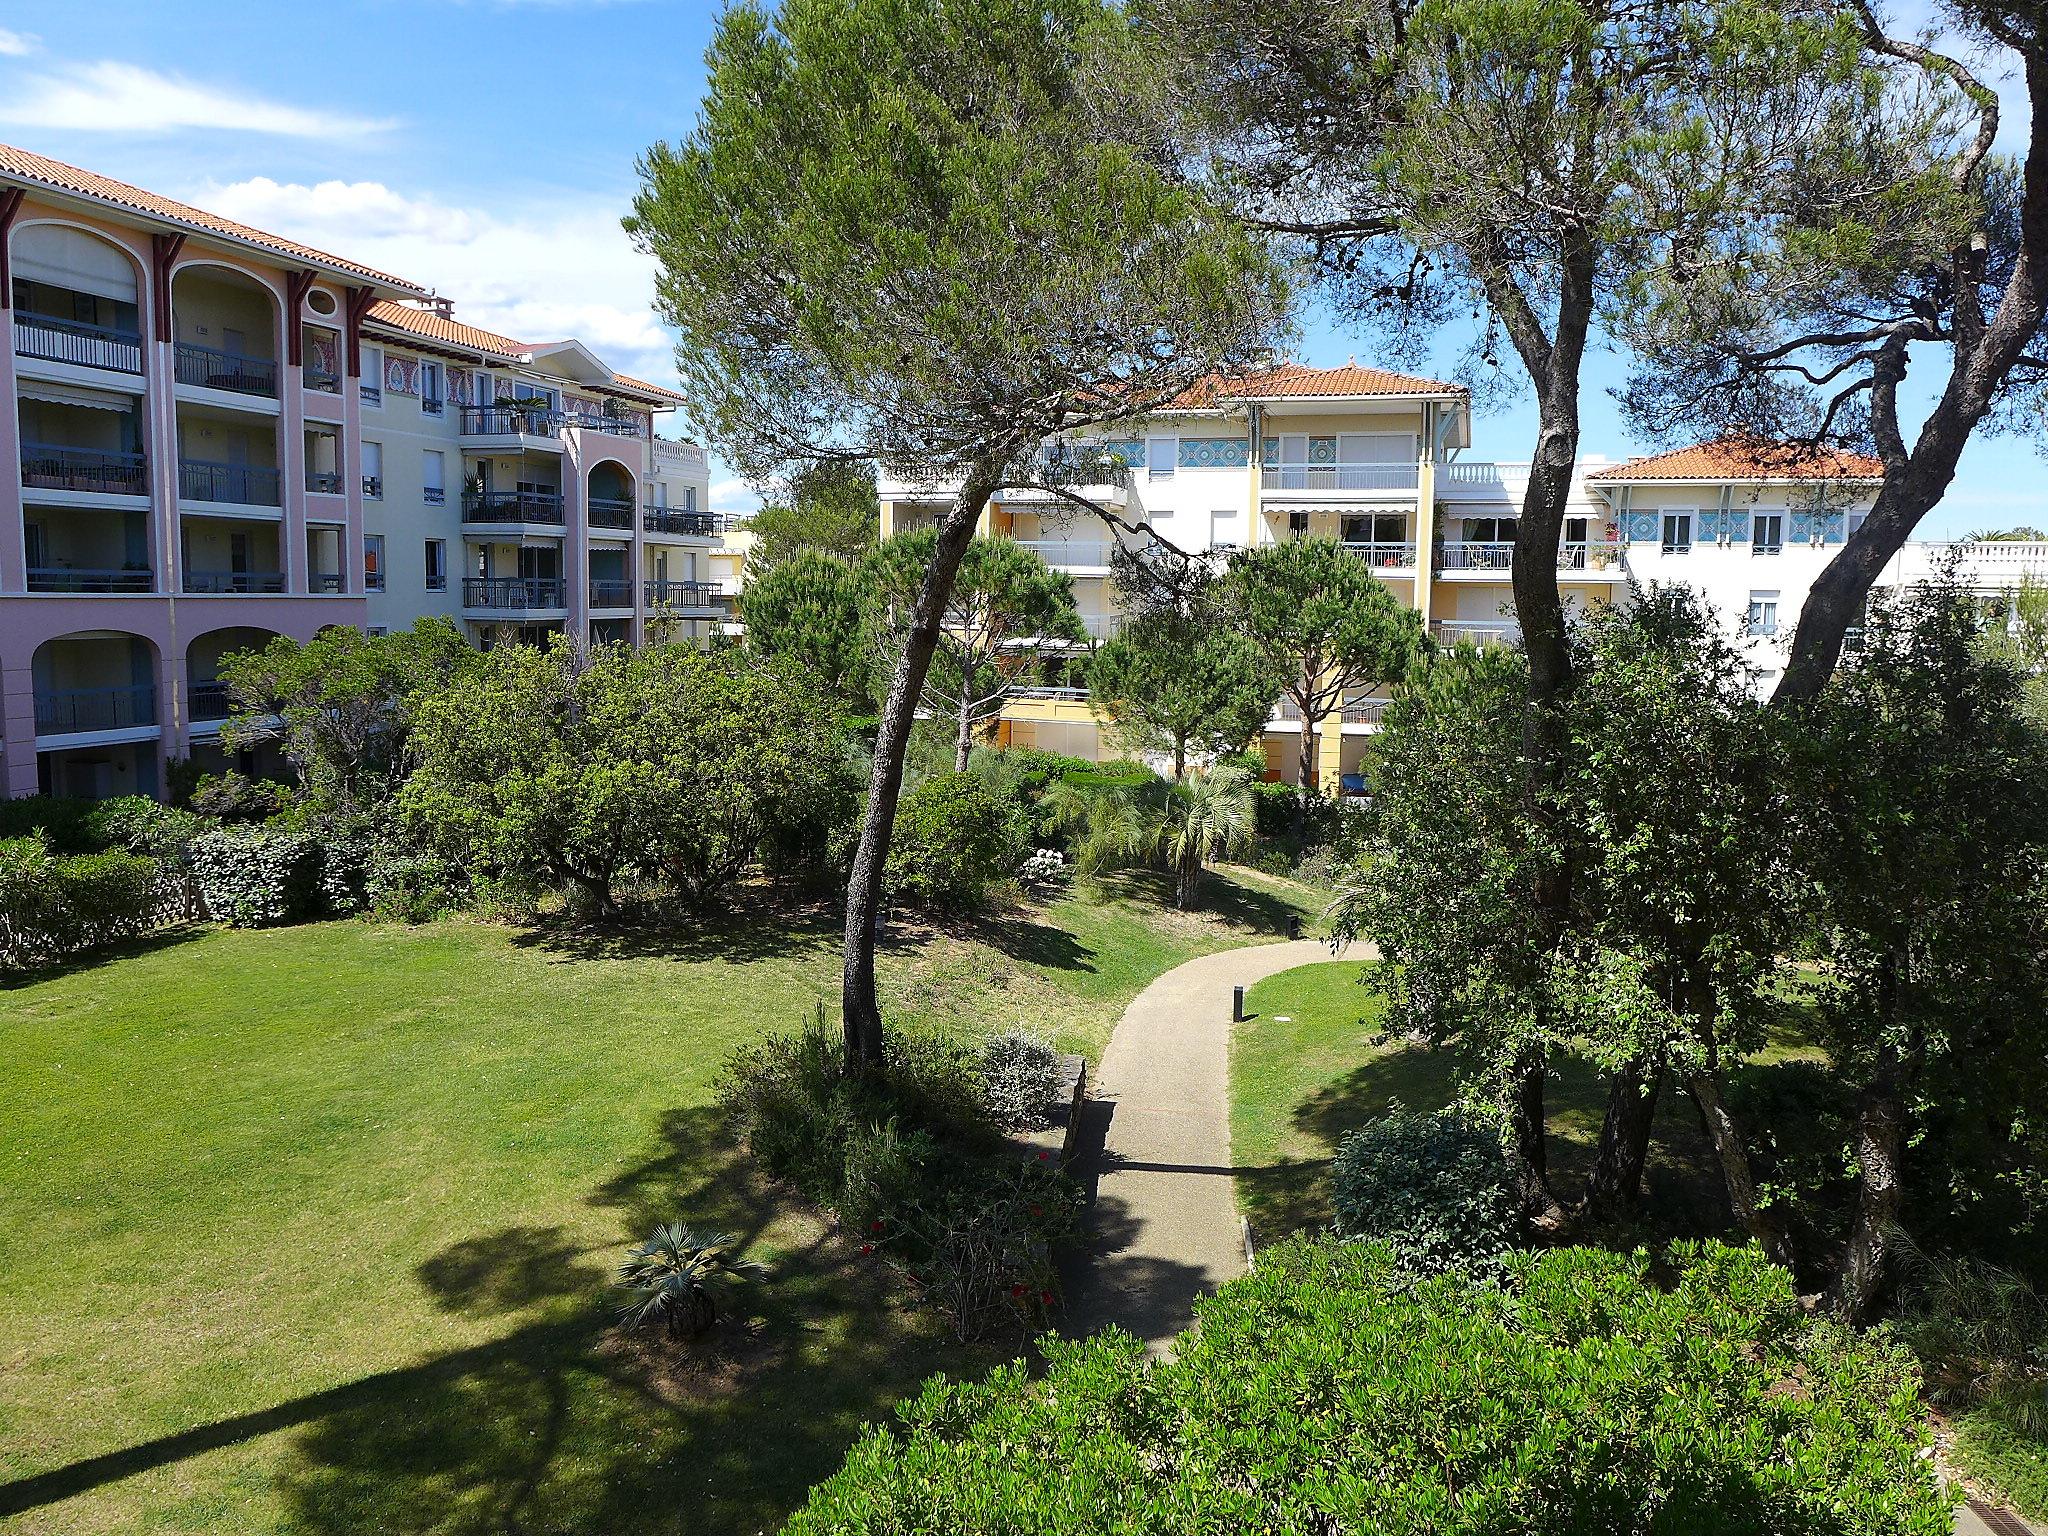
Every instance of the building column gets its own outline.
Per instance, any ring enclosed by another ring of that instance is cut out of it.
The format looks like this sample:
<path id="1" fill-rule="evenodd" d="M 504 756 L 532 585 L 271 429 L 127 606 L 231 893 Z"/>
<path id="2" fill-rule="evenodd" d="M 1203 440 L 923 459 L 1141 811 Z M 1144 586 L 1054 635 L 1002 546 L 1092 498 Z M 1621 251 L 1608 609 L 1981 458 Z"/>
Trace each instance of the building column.
<path id="1" fill-rule="evenodd" d="M 1434 403 L 1424 407 L 1421 459 L 1418 466 L 1417 509 L 1414 532 L 1417 549 L 1412 599 L 1426 632 L 1433 619 L 1435 610 L 1434 593 L 1436 578 L 1433 558 L 1436 529 L 1434 497 L 1442 408 Z"/>
<path id="2" fill-rule="evenodd" d="M 589 529 L 587 495 L 587 474 L 579 437 L 566 433 L 563 457 L 564 537 L 561 567 L 565 584 L 567 615 L 565 628 L 572 641 L 583 645 L 589 640 Z"/>
<path id="3" fill-rule="evenodd" d="M 34 706 L 32 650 L 23 648 L 18 655 L 11 646 L 0 658 L 0 735 L 4 735 L 5 793 L 10 798 L 36 794 L 39 785 Z"/>

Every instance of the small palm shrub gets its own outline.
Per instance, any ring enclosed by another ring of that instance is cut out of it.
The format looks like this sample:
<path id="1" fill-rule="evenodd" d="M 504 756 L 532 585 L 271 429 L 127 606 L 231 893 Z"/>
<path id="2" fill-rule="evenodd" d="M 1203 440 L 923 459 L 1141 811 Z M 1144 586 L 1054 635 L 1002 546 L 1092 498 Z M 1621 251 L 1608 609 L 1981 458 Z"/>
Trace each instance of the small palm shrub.
<path id="1" fill-rule="evenodd" d="M 1427 1114 L 1396 1106 L 1345 1137 L 1338 1146 L 1331 1174 L 1337 1233 L 1352 1240 L 1385 1243 L 1405 1270 L 1418 1275 L 1460 1273 L 1482 1277 L 1494 1276 L 1517 1242 L 1519 1222 L 1497 1126 L 1456 1104 Z"/>
<path id="2" fill-rule="evenodd" d="M 618 1272 L 618 1285 L 636 1294 L 619 1311 L 620 1326 L 633 1330 L 659 1325 L 670 1340 L 679 1341 L 699 1335 L 716 1321 L 728 1291 L 765 1273 L 762 1264 L 734 1257 L 734 1239 L 728 1234 L 700 1234 L 680 1222 L 658 1226 L 648 1240 L 632 1249 Z"/>
<path id="3" fill-rule="evenodd" d="M 1022 1031 L 1008 1031 L 989 1038 L 982 1046 L 979 1069 L 984 1099 L 992 1121 L 1007 1128 L 1029 1128 L 1047 1124 L 1061 1092 L 1061 1074 L 1057 1053 L 1044 1037 Z"/>

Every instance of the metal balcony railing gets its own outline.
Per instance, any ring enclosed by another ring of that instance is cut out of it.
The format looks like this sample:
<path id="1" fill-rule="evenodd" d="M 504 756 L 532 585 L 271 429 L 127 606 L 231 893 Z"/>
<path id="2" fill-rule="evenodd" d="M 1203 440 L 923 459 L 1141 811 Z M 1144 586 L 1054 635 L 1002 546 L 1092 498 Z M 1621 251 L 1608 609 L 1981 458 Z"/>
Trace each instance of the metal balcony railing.
<path id="1" fill-rule="evenodd" d="M 22 444 L 21 455 L 22 484 L 26 487 L 64 489 L 99 493 L 142 496 L 148 494 L 147 471 L 144 456 L 140 451 L 115 451 L 30 442 Z"/>
<path id="2" fill-rule="evenodd" d="M 1417 546 L 1412 542 L 1366 541 L 1346 541 L 1343 547 L 1346 551 L 1363 559 L 1376 568 L 1386 570 L 1412 570 L 1417 564 Z"/>
<path id="3" fill-rule="evenodd" d="M 698 580 L 672 580 L 650 579 L 646 583 L 645 601 L 651 606 L 703 607 L 711 605 L 716 594 L 714 582 Z"/>
<path id="4" fill-rule="evenodd" d="M 1569 541 L 1560 544 L 1557 564 L 1560 570 L 1606 569 L 1614 565 L 1620 560 L 1620 546 L 1618 541 Z"/>
<path id="5" fill-rule="evenodd" d="M 344 592 L 344 578 L 340 572 L 314 572 L 309 577 L 309 592 L 316 594 L 338 594 Z"/>
<path id="6" fill-rule="evenodd" d="M 445 503 L 445 489 L 441 487 L 425 487 L 422 492 L 422 502 L 429 505 L 440 505 Z"/>
<path id="7" fill-rule="evenodd" d="M 590 605 L 595 608 L 630 608 L 633 603 L 633 582 L 627 578 L 594 578 L 590 580 Z"/>
<path id="8" fill-rule="evenodd" d="M 632 497 L 619 498 L 591 496 L 588 501 L 589 521 L 592 527 L 631 530 L 638 502 Z"/>
<path id="9" fill-rule="evenodd" d="M 1327 464 L 1265 464 L 1261 471 L 1261 488 L 1270 491 L 1372 491 L 1417 489 L 1419 482 L 1419 465 L 1414 463 L 1351 462 Z"/>
<path id="10" fill-rule="evenodd" d="M 564 522 L 563 497 L 557 492 L 511 490 L 507 491 L 467 491 L 463 497 L 463 519 L 467 522 L 504 523 L 510 522 L 559 525 Z"/>
<path id="11" fill-rule="evenodd" d="M 308 471 L 306 487 L 309 493 L 337 495 L 341 494 L 343 489 L 343 476 L 338 472 L 322 472 Z"/>
<path id="12" fill-rule="evenodd" d="M 1083 702 L 1090 696 L 1087 688 L 1074 686 L 1029 686 L 1012 690 L 1013 698 L 1048 700 L 1062 702 Z"/>
<path id="13" fill-rule="evenodd" d="M 1446 541 L 1438 552 L 1438 569 L 1446 571 L 1508 571 L 1512 569 L 1515 546 L 1512 541 Z"/>
<path id="14" fill-rule="evenodd" d="M 270 466 L 244 465 L 194 459 L 180 459 L 179 495 L 182 500 L 270 506 L 281 506 L 279 470 Z"/>
<path id="15" fill-rule="evenodd" d="M 178 342 L 175 349 L 175 379 L 179 384 L 274 398 L 277 394 L 277 362 L 273 359 L 187 342 Z"/>
<path id="16" fill-rule="evenodd" d="M 281 571 L 240 571 L 188 570 L 184 577 L 184 591 L 188 594 L 226 595 L 279 594 L 285 592 L 285 577 Z"/>
<path id="17" fill-rule="evenodd" d="M 39 735 L 129 729 L 157 724 L 155 685 L 146 683 L 129 686 L 35 690 L 34 697 L 35 726 Z"/>
<path id="18" fill-rule="evenodd" d="M 560 430 L 565 420 L 562 413 L 538 405 L 529 410 L 499 404 L 491 406 L 464 406 L 459 413 L 459 433 L 464 436 L 501 435 L 551 436 Z"/>
<path id="19" fill-rule="evenodd" d="M 444 414 L 444 402 L 437 398 L 421 398 L 421 410 L 424 415 L 439 417 Z"/>
<path id="20" fill-rule="evenodd" d="M 187 711 L 189 719 L 194 722 L 224 720 L 232 713 L 226 685 L 220 681 L 192 682 L 187 688 Z"/>
<path id="21" fill-rule="evenodd" d="M 1349 701 L 1341 706 L 1340 715 L 1342 724 L 1375 725 L 1381 724 L 1392 701 L 1384 698 L 1368 698 Z"/>
<path id="22" fill-rule="evenodd" d="M 711 513 L 663 508 L 647 508 L 644 513 L 644 531 L 706 537 L 714 535 L 716 531 L 714 518 Z"/>
<path id="23" fill-rule="evenodd" d="M 365 571 L 364 582 L 365 591 L 372 592 L 381 592 L 386 590 L 386 574 L 380 569 L 369 569 Z"/>
<path id="24" fill-rule="evenodd" d="M 511 610 L 557 610 L 566 608 L 566 585 L 561 578 L 481 577 L 464 578 L 462 592 L 464 608 Z"/>
<path id="25" fill-rule="evenodd" d="M 124 373 L 140 373 L 143 365 L 140 332 L 101 326 L 73 320 L 16 311 L 14 323 L 14 344 L 17 355 L 43 360 Z"/>
<path id="26" fill-rule="evenodd" d="M 341 379 L 338 373 L 308 365 L 303 370 L 304 383 L 306 388 L 314 391 L 338 395 L 341 390 Z"/>
<path id="27" fill-rule="evenodd" d="M 365 381 L 359 381 L 359 402 L 365 405 L 380 406 L 382 402 L 381 384 Z"/>
<path id="28" fill-rule="evenodd" d="M 635 438 L 643 436 L 641 423 L 633 418 L 618 414 L 599 411 L 573 410 L 565 413 L 566 424 L 580 428 Z"/>
<path id="29" fill-rule="evenodd" d="M 1108 542 L 1068 541 L 1020 541 L 1018 546 L 1037 554 L 1046 565 L 1058 569 L 1077 567 L 1107 567 L 1110 563 L 1115 545 Z"/>
<path id="30" fill-rule="evenodd" d="M 67 567 L 30 567 L 27 572 L 27 589 L 31 592 L 72 593 L 147 593 L 153 589 L 153 573 L 145 568 L 100 569 Z"/>
<path id="31" fill-rule="evenodd" d="M 383 481 L 381 475 L 369 475 L 362 478 L 362 493 L 365 498 L 375 500 L 381 500 L 383 496 Z"/>
<path id="32" fill-rule="evenodd" d="M 1431 636 L 1442 644 L 1453 645 L 1463 641 L 1482 647 L 1515 643 L 1519 638 L 1519 630 L 1512 624 L 1494 621 L 1437 620 L 1430 623 Z"/>

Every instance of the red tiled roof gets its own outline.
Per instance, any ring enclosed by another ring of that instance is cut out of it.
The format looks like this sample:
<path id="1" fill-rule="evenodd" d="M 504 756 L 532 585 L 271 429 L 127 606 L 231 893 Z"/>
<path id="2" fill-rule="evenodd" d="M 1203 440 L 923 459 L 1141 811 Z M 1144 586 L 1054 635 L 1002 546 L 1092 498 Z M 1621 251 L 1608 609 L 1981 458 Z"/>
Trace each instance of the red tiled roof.
<path id="1" fill-rule="evenodd" d="M 1433 379 L 1352 364 L 1324 369 L 1290 361 L 1253 374 L 1234 377 L 1216 377 L 1199 383 L 1173 402 L 1175 407 L 1192 408 L 1238 400 L 1424 396 L 1461 396 L 1467 392 L 1461 386 Z"/>
<path id="2" fill-rule="evenodd" d="M 409 281 L 96 174 L 13 146 L 0 145 L 0 175 L 64 191 L 150 218 L 166 220 L 294 261 L 313 263 L 382 286 L 415 293 L 425 291 Z"/>
<path id="3" fill-rule="evenodd" d="M 366 317 L 371 321 L 448 345 L 510 359 L 521 357 L 530 349 L 521 342 L 443 317 L 432 311 L 384 300 L 372 306 Z"/>
<path id="4" fill-rule="evenodd" d="M 1657 481 L 1882 479 L 1883 464 L 1874 458 L 1833 449 L 1816 450 L 1801 444 L 1779 443 L 1749 438 L 1729 437 L 1631 460 L 1587 476 L 1590 481 Z"/>
<path id="5" fill-rule="evenodd" d="M 682 404 L 686 398 L 676 391 L 622 374 L 613 373 L 613 383 L 621 389 Z"/>

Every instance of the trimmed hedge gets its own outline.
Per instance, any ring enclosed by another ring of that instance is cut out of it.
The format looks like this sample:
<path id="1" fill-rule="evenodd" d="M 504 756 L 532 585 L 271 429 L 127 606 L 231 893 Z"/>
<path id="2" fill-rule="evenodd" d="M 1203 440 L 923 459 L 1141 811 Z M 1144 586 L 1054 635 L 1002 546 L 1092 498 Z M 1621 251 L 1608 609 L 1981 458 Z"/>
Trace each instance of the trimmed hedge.
<path id="1" fill-rule="evenodd" d="M 0 966 L 26 969 L 146 931 L 152 926 L 161 895 L 160 866 L 155 859 L 121 850 L 69 855 L 54 852 L 46 833 L 0 840 Z"/>
<path id="2" fill-rule="evenodd" d="M 1422 1113 L 1396 1106 L 1342 1138 L 1331 1171 L 1337 1232 L 1350 1239 L 1385 1242 L 1405 1269 L 1424 1276 L 1455 1272 L 1482 1277 L 1494 1274 L 1519 1237 L 1519 1219 L 1498 1127 L 1456 1105 Z"/>
<path id="3" fill-rule="evenodd" d="M 1161 1532 L 1405 1533 L 1462 1536 L 1515 1532 L 1746 1536 L 1799 1531 L 1844 1536 L 1949 1536 L 1950 1498 L 1935 1482 L 1910 1357 L 1896 1346 L 1813 1322 L 1800 1311 L 1789 1276 L 1751 1251 L 1689 1244 L 1672 1250 L 1673 1281 L 1660 1285 L 1648 1257 L 1574 1248 L 1514 1259 L 1504 1289 L 1404 1277 L 1386 1251 L 1325 1242 L 1283 1244 L 1261 1254 L 1258 1270 L 1197 1304 L 1199 1323 L 1164 1361 L 1149 1363 L 1139 1342 L 1114 1331 L 1079 1343 L 1046 1339 L 1043 1381 L 1020 1359 L 970 1384 L 935 1379 L 901 1410 L 898 1428 L 872 1428 L 785 1528 L 799 1536 L 903 1536 L 925 1532 L 1100 1536 Z"/>

